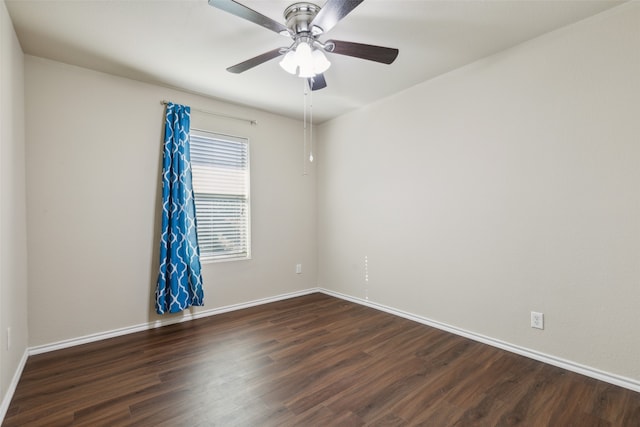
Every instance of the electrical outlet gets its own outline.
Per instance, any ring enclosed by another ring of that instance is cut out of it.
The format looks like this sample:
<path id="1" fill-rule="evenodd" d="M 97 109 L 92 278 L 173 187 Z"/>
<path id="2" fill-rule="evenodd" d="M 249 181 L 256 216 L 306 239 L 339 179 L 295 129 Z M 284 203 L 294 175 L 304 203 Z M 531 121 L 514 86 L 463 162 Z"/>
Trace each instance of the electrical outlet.
<path id="1" fill-rule="evenodd" d="M 302 272 L 302 264 L 296 264 L 296 270 L 295 268 L 296 274 L 301 274 Z"/>
<path id="2" fill-rule="evenodd" d="M 531 327 L 534 328 L 540 329 L 544 329 L 544 317 L 543 313 L 537 312 L 533 312 L 532 310 L 531 315 Z"/>

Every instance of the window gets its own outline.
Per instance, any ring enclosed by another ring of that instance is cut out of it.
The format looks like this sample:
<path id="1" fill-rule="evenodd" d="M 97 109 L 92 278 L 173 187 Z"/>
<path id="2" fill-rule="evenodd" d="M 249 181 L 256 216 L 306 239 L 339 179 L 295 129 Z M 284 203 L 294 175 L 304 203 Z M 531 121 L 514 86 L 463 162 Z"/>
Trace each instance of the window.
<path id="1" fill-rule="evenodd" d="M 196 208 L 197 231 L 201 257 L 202 261 L 242 259 L 250 259 L 250 214 L 249 191 L 249 150 L 247 139 L 198 131 L 191 131 L 190 148 L 194 196 Z"/>

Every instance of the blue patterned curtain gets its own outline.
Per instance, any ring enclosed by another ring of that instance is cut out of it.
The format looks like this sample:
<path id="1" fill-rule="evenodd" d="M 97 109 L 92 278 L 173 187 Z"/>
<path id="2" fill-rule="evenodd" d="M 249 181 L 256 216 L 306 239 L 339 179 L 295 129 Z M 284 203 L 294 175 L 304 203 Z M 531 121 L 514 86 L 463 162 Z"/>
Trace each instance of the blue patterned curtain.
<path id="1" fill-rule="evenodd" d="M 196 230 L 195 204 L 193 195 L 189 140 L 190 124 L 190 107 L 168 102 L 166 110 L 162 180 L 162 224 L 160 248 L 160 263 L 156 294 L 156 310 L 158 314 L 179 312 L 191 306 L 203 306 L 203 294 L 199 253 Z"/>

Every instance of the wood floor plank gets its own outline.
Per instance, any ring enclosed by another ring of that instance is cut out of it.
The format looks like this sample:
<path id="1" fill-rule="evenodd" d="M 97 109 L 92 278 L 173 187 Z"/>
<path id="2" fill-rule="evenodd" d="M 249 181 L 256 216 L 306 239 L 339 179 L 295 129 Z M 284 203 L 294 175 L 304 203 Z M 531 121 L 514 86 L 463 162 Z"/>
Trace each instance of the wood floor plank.
<path id="1" fill-rule="evenodd" d="M 2 426 L 313 426 L 324 425 L 339 426 L 580 426 L 640 427 L 640 394 L 363 306 L 318 293 L 29 357 Z"/>

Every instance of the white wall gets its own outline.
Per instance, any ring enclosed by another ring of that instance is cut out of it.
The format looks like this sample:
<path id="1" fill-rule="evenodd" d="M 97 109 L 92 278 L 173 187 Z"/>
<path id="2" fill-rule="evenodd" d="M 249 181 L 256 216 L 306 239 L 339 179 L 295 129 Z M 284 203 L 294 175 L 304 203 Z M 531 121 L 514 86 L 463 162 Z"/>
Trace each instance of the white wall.
<path id="1" fill-rule="evenodd" d="M 25 56 L 26 96 L 29 253 L 29 302 L 30 346 L 42 345 L 144 323 L 159 319 L 152 308 L 158 264 L 158 250 L 160 178 L 164 108 L 159 101 L 165 99 L 206 110 L 257 119 L 258 125 L 193 112 L 192 126 L 250 138 L 253 260 L 202 265 L 206 310 L 315 287 L 316 274 L 315 173 L 302 177 L 302 125 L 298 121 L 173 90 L 116 77 L 35 57 Z M 295 275 L 295 263 L 303 263 L 303 275 Z"/>
<path id="2" fill-rule="evenodd" d="M 318 185 L 319 286 L 363 299 L 368 291 L 370 300 L 479 334 L 638 381 L 640 367 L 640 3 L 632 2 L 470 65 L 329 122 L 319 128 Z M 533 310 L 545 313 L 545 331 L 530 329 L 529 313 Z M 368 257 L 369 283 L 364 282 L 364 256 Z"/>
<path id="3" fill-rule="evenodd" d="M 0 4 L 0 399 L 5 396 L 23 357 L 27 346 L 28 333 L 27 326 L 27 263 L 26 230 L 25 171 L 24 110 L 24 81 L 23 77 L 24 57 L 3 0 Z M 7 349 L 7 329 L 11 327 L 11 347 Z M 0 410 L 0 420 L 3 414 Z"/>

